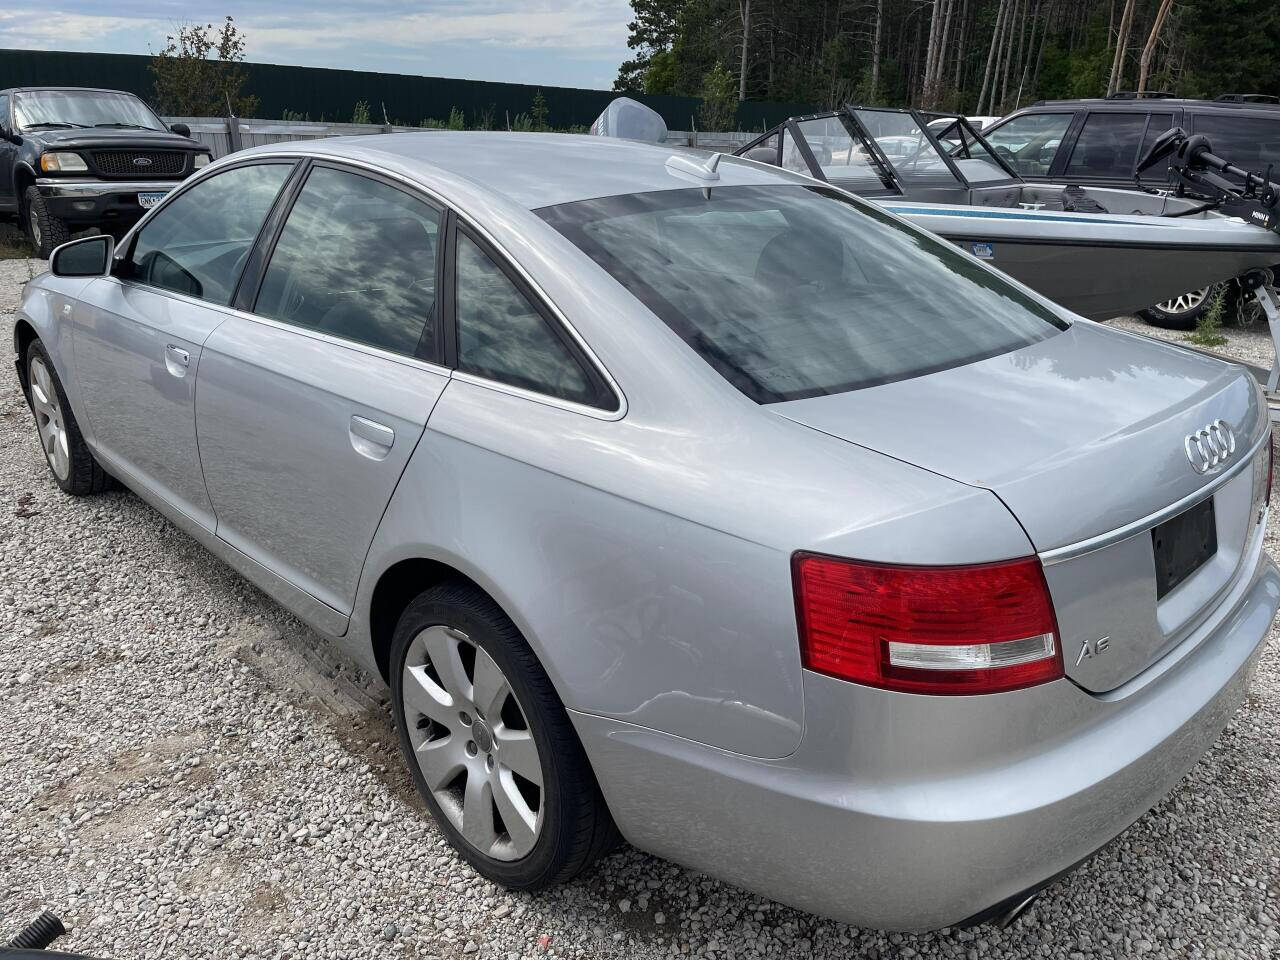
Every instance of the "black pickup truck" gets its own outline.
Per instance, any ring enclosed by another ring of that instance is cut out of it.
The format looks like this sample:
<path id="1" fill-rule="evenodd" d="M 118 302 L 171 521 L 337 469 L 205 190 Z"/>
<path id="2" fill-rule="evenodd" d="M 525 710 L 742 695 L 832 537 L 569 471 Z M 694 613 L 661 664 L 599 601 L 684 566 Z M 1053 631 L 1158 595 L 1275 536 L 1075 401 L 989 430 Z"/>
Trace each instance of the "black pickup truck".
<path id="1" fill-rule="evenodd" d="M 137 97 L 117 90 L 57 87 L 0 89 L 0 217 L 16 218 L 42 258 L 68 239 L 71 232 L 95 227 L 118 237 L 184 178 L 210 161 L 210 150 L 190 137 L 190 130 L 180 123 L 169 127 Z"/>

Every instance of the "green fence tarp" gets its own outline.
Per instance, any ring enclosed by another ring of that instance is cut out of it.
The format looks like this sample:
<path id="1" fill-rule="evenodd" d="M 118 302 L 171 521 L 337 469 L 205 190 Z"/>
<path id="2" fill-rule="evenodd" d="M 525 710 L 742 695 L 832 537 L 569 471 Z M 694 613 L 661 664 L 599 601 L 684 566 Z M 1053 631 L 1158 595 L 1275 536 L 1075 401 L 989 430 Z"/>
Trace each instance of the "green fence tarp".
<path id="1" fill-rule="evenodd" d="M 383 122 L 383 106 L 390 121 L 415 126 L 425 119 L 446 120 L 454 107 L 463 110 L 469 126 L 488 115 L 494 128 L 503 128 L 520 114 L 530 112 L 535 94 L 540 90 L 546 102 L 550 125 L 560 128 L 590 124 L 618 94 L 611 91 L 505 83 L 272 64 L 245 63 L 247 82 L 243 93 L 259 97 L 258 117 L 276 119 L 289 115 L 336 122 L 350 121 L 357 101 L 368 102 L 372 122 Z M 0 88 L 26 86 L 95 86 L 129 91 L 149 101 L 155 89 L 148 67 L 151 57 L 135 55 L 0 49 Z M 747 101 L 739 105 L 737 130 L 764 130 L 789 116 L 814 112 L 813 105 Z M 696 120 L 700 99 L 686 97 L 627 94 L 660 112 L 670 129 L 689 130 Z"/>

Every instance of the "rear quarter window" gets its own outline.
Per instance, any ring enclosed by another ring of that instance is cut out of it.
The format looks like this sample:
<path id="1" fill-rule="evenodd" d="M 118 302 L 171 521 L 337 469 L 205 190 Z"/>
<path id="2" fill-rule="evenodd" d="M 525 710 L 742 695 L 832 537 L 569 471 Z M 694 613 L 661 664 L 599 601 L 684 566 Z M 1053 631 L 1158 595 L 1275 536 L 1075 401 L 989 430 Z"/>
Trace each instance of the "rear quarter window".
<path id="1" fill-rule="evenodd" d="M 1194 115 L 1192 132 L 1209 137 L 1215 154 L 1251 172 L 1264 173 L 1268 165 L 1273 165 L 1280 171 L 1280 114 L 1274 119 L 1261 117 L 1233 116 L 1222 113 L 1208 113 Z"/>

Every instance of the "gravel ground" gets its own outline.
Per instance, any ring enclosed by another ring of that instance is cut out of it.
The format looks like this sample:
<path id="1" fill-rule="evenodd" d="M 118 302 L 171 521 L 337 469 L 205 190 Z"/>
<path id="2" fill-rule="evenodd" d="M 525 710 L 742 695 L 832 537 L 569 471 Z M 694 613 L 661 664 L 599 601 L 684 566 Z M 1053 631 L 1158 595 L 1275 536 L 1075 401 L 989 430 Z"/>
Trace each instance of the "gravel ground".
<path id="1" fill-rule="evenodd" d="M 1267 323 L 1257 322 L 1246 328 L 1224 326 L 1219 330 L 1227 343 L 1215 347 L 1203 348 L 1223 356 L 1269 370 L 1276 354 Z M 1147 323 L 1136 317 L 1129 316 L 1112 319 L 1106 323 L 1110 326 L 1180 344 L 1187 344 L 1188 333 L 1184 331 L 1166 330 Z"/>
<path id="2" fill-rule="evenodd" d="M 1273 634 L 1247 704 L 1216 747 L 1169 797 L 1094 861 L 1052 888 L 1016 926 L 911 936 L 889 935 L 816 919 L 626 848 L 574 883 L 537 897 L 509 894 L 480 879 L 444 845 L 403 775 L 383 691 L 271 602 L 126 491 L 78 501 L 62 495 L 48 476 L 7 352 L 0 375 L 0 877 L 1 926 L 15 927 L 46 907 L 60 912 L 72 932 L 58 946 L 116 957 L 628 957 L 1032 957 L 1265 957 L 1277 952 L 1280 878 L 1280 815 L 1275 731 L 1280 720 L 1280 651 Z M 9 313 L 35 263 L 0 262 L 0 335 L 9 336 Z"/>

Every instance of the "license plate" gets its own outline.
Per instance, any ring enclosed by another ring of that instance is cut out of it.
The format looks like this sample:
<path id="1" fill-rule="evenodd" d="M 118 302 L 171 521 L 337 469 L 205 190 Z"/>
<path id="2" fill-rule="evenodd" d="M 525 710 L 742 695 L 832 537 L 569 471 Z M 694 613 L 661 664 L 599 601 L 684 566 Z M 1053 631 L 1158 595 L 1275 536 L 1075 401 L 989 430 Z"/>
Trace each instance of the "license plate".
<path id="1" fill-rule="evenodd" d="M 160 203 L 167 194 L 163 192 L 146 192 L 138 194 L 138 202 L 140 206 L 145 209 L 153 207 Z"/>
<path id="2" fill-rule="evenodd" d="M 1214 497 L 1210 498 L 1152 529 L 1158 601 L 1191 576 L 1216 553 L 1217 547 Z"/>

